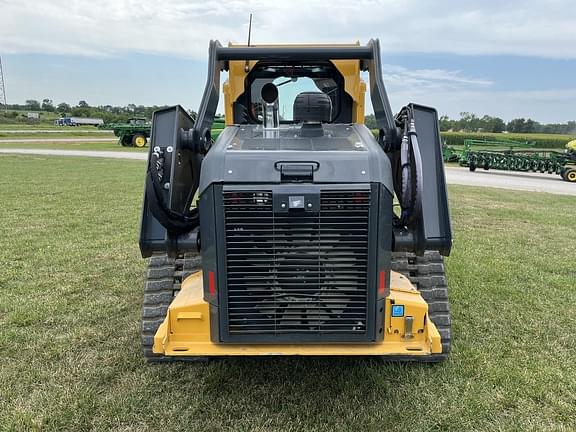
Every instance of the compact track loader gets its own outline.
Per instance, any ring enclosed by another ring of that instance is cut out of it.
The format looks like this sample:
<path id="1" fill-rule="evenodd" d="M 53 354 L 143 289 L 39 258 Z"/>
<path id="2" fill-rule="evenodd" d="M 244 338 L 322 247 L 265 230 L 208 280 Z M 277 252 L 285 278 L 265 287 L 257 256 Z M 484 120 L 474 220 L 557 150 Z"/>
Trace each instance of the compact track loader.
<path id="1" fill-rule="evenodd" d="M 450 349 L 450 315 L 443 259 L 451 250 L 451 231 L 437 114 L 434 109 L 410 103 L 393 116 L 383 82 L 378 39 L 365 45 L 222 46 L 216 41 L 210 42 L 208 77 L 196 122 L 179 105 L 154 113 L 142 216 L 140 246 L 143 257 L 151 257 L 144 294 L 141 337 L 144 354 L 150 361 L 190 360 L 229 356 L 311 355 L 379 356 L 395 360 L 436 361 L 445 359 Z M 211 132 L 219 99 L 221 72 L 229 73 L 223 88 L 226 127 L 214 141 Z M 364 124 L 366 85 L 360 74 L 368 71 L 370 96 L 380 134 L 377 140 Z"/>

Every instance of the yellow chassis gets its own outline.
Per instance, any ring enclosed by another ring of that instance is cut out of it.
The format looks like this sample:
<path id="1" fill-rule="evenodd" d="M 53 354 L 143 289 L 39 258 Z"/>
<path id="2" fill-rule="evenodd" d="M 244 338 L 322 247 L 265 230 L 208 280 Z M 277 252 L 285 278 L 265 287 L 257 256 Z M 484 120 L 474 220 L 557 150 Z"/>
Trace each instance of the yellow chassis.
<path id="1" fill-rule="evenodd" d="M 153 352 L 169 356 L 234 356 L 309 355 L 321 356 L 325 355 L 334 356 L 341 355 L 350 356 L 354 355 L 367 356 L 425 356 L 442 352 L 440 333 L 428 316 L 428 305 L 406 277 L 398 273 L 392 272 L 390 293 L 385 302 L 385 317 L 383 329 L 384 336 L 381 342 L 366 344 L 302 344 L 298 345 L 276 344 L 218 344 L 211 342 L 209 306 L 203 299 L 202 271 L 191 275 L 183 282 L 181 290 L 171 304 L 164 322 L 160 325 L 154 338 Z M 404 305 L 404 314 L 400 317 L 392 317 L 392 305 Z"/>

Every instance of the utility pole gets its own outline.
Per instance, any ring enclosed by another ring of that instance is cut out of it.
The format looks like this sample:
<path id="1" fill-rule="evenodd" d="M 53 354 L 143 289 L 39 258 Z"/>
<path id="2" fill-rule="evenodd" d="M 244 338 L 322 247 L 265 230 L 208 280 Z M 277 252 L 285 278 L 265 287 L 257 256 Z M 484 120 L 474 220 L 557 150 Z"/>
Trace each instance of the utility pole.
<path id="1" fill-rule="evenodd" d="M 1 56 L 0 57 L 0 107 L 1 109 L 3 104 L 4 111 L 7 112 L 7 105 L 5 87 L 4 77 L 3 72 Z"/>

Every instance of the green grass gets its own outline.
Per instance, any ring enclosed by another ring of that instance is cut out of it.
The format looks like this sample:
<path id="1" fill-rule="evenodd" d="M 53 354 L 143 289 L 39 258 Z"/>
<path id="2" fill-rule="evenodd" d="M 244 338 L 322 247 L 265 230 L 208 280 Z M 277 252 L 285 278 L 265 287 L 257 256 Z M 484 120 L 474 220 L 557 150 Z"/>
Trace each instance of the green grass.
<path id="1" fill-rule="evenodd" d="M 50 132 L 42 132 L 34 133 L 26 131 L 15 133 L 2 132 L 0 129 L 0 139 L 4 140 L 13 139 L 28 139 L 32 138 L 39 139 L 50 139 L 73 138 L 81 138 L 85 139 L 90 138 L 115 138 L 112 131 L 104 131 L 100 132 L 92 130 L 93 131 L 87 130 L 83 131 L 79 130 L 69 130 Z"/>
<path id="2" fill-rule="evenodd" d="M 576 205 L 573 197 L 462 187 L 450 187 L 455 243 L 448 265 L 453 315 L 454 346 L 449 361 L 439 365 L 385 364 L 372 359 L 315 358 L 232 359 L 205 364 L 145 365 L 139 351 L 139 317 L 145 262 L 138 256 L 137 237 L 144 171 L 143 162 L 2 155 L 0 217 L 0 430 L 209 430 L 289 430 L 293 431 L 348 430 L 576 430 L 576 337 L 573 330 L 576 307 L 576 279 L 574 251 Z"/>
<path id="3" fill-rule="evenodd" d="M 116 151 L 120 151 L 141 152 L 146 153 L 148 150 L 148 144 L 145 148 L 127 147 L 120 146 L 116 141 L 107 141 L 103 142 L 30 142 L 4 143 L 0 142 L 0 148 L 36 149 L 47 149 L 70 150 L 93 150 Z"/>
<path id="4" fill-rule="evenodd" d="M 0 131 L 5 130 L 62 130 L 67 128 L 77 130 L 95 130 L 95 126 L 81 126 L 69 127 L 57 126 L 52 123 L 54 122 L 46 122 L 34 123 L 28 124 L 20 122 L 14 122 L 10 123 L 0 123 Z"/>
<path id="5" fill-rule="evenodd" d="M 113 131 L 104 131 L 92 126 L 86 126 L 68 127 L 56 126 L 52 123 L 44 123 L 30 124 L 14 123 L 12 124 L 0 124 L 0 139 L 43 138 L 63 138 L 80 137 L 84 138 L 97 137 L 99 138 L 114 137 Z M 6 131 L 18 131 L 18 133 L 11 133 Z M 49 132 L 34 132 L 36 131 L 51 131 Z"/>

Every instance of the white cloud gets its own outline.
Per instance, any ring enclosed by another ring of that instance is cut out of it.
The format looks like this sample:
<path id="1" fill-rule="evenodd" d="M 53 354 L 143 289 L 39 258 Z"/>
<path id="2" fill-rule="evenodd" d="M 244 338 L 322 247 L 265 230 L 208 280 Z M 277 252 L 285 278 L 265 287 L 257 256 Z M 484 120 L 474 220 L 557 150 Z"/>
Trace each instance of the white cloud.
<path id="1" fill-rule="evenodd" d="M 576 100 L 576 89 L 560 90 L 510 91 L 471 88 L 449 91 L 437 91 L 419 88 L 407 89 L 402 89 L 389 86 L 391 103 L 395 111 L 409 102 L 413 102 L 435 107 L 443 115 L 448 115 L 452 118 L 458 118 L 461 111 L 473 112 L 480 116 L 487 114 L 500 117 L 507 121 L 519 117 L 531 118 L 543 123 L 561 123 L 574 119 L 574 100 Z"/>
<path id="2" fill-rule="evenodd" d="M 457 88 L 478 87 L 488 87 L 492 85 L 492 81 L 479 78 L 470 77 L 465 75 L 460 71 L 456 70 L 432 69 L 419 69 L 411 70 L 401 66 L 395 65 L 383 64 L 383 72 L 387 83 L 397 88 L 408 89 L 416 88 L 421 89 L 426 89 L 449 90 Z"/>
<path id="3" fill-rule="evenodd" d="M 487 114 L 501 117 L 507 121 L 519 117 L 532 118 L 542 122 L 559 123 L 574 119 L 574 100 L 576 100 L 576 89 L 515 91 L 495 89 L 491 81 L 466 75 L 460 71 L 437 69 L 421 69 L 411 70 L 398 65 L 385 64 L 383 67 L 386 86 L 394 112 L 409 102 L 413 102 L 435 107 L 441 113 L 457 119 L 461 111 L 473 112 L 480 115 Z M 371 111 L 371 105 L 368 99 L 367 106 Z"/>
<path id="4" fill-rule="evenodd" d="M 256 43 L 305 42 L 349 42 L 359 40 L 364 43 L 371 38 L 379 37 L 384 53 L 445 53 L 469 55 L 494 54 L 576 59 L 576 5 L 573 0 L 485 0 L 478 2 L 455 0 L 434 1 L 426 0 L 361 0 L 353 2 L 338 0 L 222 0 L 209 2 L 193 0 L 33 0 L 0 0 L 0 53 L 33 53 L 77 55 L 95 57 L 142 53 L 172 55 L 205 61 L 209 40 L 246 42 L 249 12 L 254 12 L 252 40 Z M 542 121 L 565 121 L 573 118 L 576 90 L 509 91 L 497 90 L 491 81 L 458 70 L 430 69 L 410 70 L 400 66 L 384 64 L 384 76 L 395 109 L 410 101 L 436 106 L 440 112 L 455 116 L 462 110 L 499 115 L 506 119 L 522 116 L 532 117 Z M 43 86 L 34 96 L 29 77 L 22 76 L 20 88 L 13 83 L 11 94 L 22 98 L 39 97 L 46 91 Z M 200 99 L 201 84 L 187 90 L 190 100 Z M 542 77 L 541 84 L 545 87 L 553 87 L 553 79 Z M 124 98 L 133 98 L 132 92 L 123 96 L 107 94 L 105 99 Z M 172 103 L 158 97 L 146 103 Z M 167 82 L 162 92 L 173 84 Z"/>
<path id="5" fill-rule="evenodd" d="M 563 58 L 576 58 L 576 7 L 573 0 L 524 0 L 471 2 L 452 0 L 437 2 L 425 0 L 366 0 L 351 2 L 336 0 L 297 0 L 285 1 L 241 0 L 200 1 L 180 0 L 98 0 L 38 0 L 32 1 L 0 0 L 0 46 L 3 52 L 16 53 L 27 52 L 84 55 L 114 55 L 129 52 L 163 53 L 205 59 L 208 38 L 241 42 L 246 40 L 248 13 L 254 12 L 253 40 L 257 42 L 346 42 L 359 39 L 363 42 L 372 37 L 380 37 L 384 52 L 444 52 L 462 54 L 505 54 Z"/>

